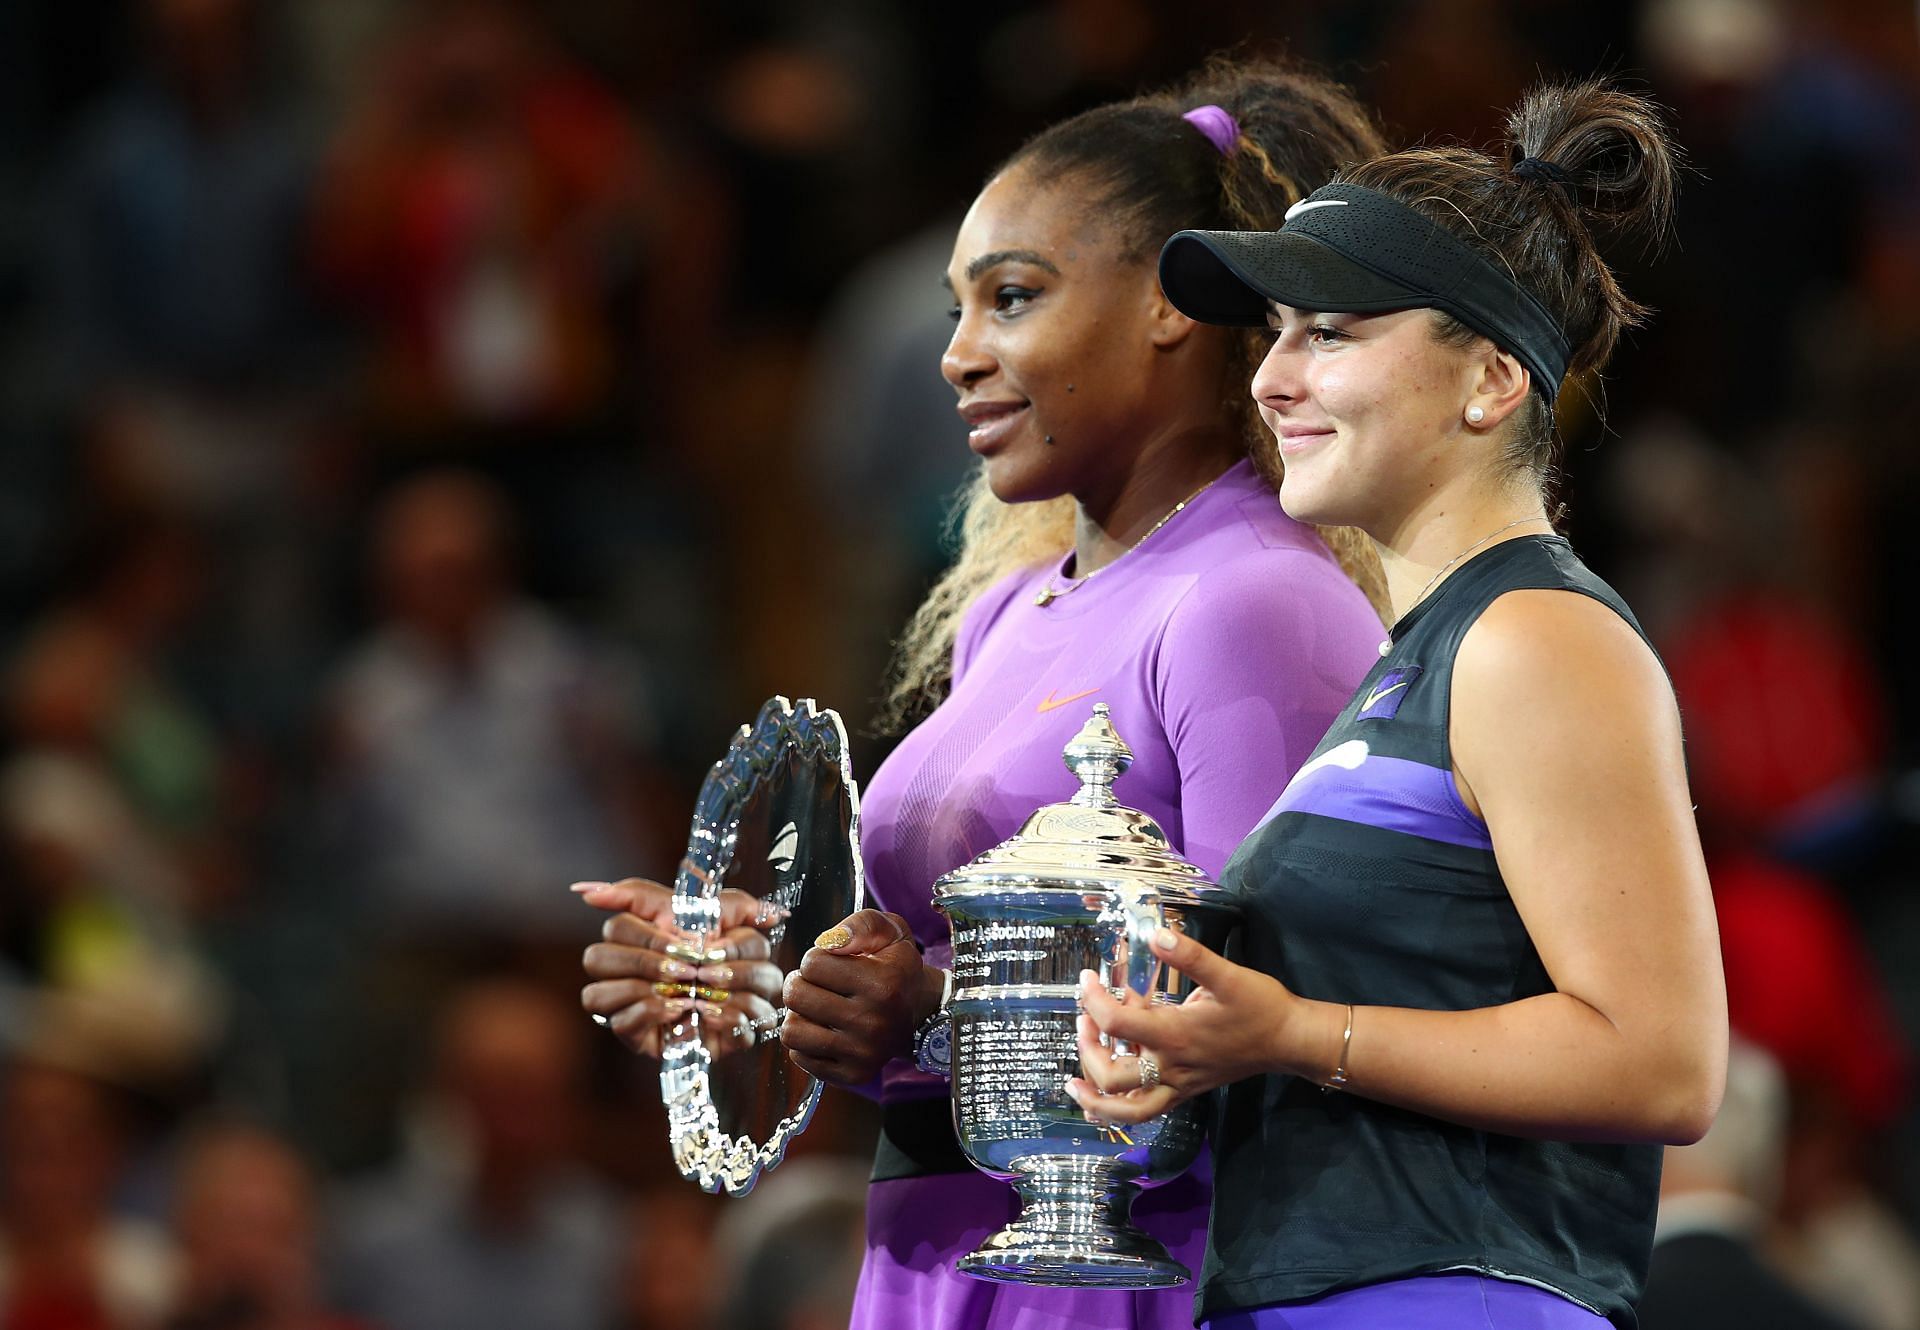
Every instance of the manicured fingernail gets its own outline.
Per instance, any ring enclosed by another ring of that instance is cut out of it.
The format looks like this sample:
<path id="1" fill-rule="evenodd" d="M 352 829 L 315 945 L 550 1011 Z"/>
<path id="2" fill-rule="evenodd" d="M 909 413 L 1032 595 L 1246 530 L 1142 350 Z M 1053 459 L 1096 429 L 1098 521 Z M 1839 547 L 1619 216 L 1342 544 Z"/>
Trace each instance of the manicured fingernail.
<path id="1" fill-rule="evenodd" d="M 1157 930 L 1153 938 L 1153 945 L 1160 950 L 1170 950 L 1176 947 L 1179 936 L 1170 929 L 1163 927 Z"/>
<path id="2" fill-rule="evenodd" d="M 660 968 L 663 974 L 672 979 L 684 979 L 695 977 L 696 973 L 695 968 L 682 961 L 673 959 L 665 959 L 660 964 Z"/>
<path id="3" fill-rule="evenodd" d="M 693 1008 L 694 1004 L 692 998 L 675 998 L 665 1002 L 663 1006 L 663 1014 L 669 1018 L 681 1016 Z"/>
<path id="4" fill-rule="evenodd" d="M 815 946 L 823 949 L 832 950 L 845 946 L 852 941 L 853 935 L 850 929 L 842 925 L 837 925 L 820 933 L 815 940 Z"/>
<path id="5" fill-rule="evenodd" d="M 710 948 L 699 958 L 702 963 L 709 964 L 714 964 L 726 961 L 728 957 L 728 952 L 724 947 Z"/>
<path id="6" fill-rule="evenodd" d="M 701 985 L 693 988 L 692 993 L 697 998 L 716 1003 L 724 1003 L 730 999 L 732 993 L 728 989 Z"/>
<path id="7" fill-rule="evenodd" d="M 735 979 L 732 965 L 722 965 L 704 966 L 699 969 L 695 976 L 699 981 L 724 987 L 730 987 Z"/>
<path id="8" fill-rule="evenodd" d="M 691 985 L 684 983 L 656 983 L 654 985 L 654 995 L 664 998 L 683 998 L 691 996 L 694 990 Z"/>
<path id="9" fill-rule="evenodd" d="M 587 894 L 608 887 L 610 883 L 594 881 L 579 881 L 570 885 L 569 890 L 577 894 Z"/>
<path id="10" fill-rule="evenodd" d="M 697 964 L 703 963 L 707 957 L 707 952 L 703 948 L 680 941 L 670 941 L 662 948 L 667 955 Z"/>
<path id="11" fill-rule="evenodd" d="M 1091 970 L 1082 970 L 1079 974 L 1079 984 L 1083 992 L 1091 993 L 1101 985 L 1098 974 Z"/>
<path id="12" fill-rule="evenodd" d="M 702 1001 L 696 1003 L 697 1010 L 703 1015 L 713 1019 L 720 1019 L 725 1015 L 724 1007 L 715 1002 Z"/>

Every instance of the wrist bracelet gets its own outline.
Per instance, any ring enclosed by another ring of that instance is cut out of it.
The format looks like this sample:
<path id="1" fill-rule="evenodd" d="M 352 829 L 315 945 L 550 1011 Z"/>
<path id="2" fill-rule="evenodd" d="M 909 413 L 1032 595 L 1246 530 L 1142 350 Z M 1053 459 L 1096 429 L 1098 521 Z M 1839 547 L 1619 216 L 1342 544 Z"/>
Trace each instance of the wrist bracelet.
<path id="1" fill-rule="evenodd" d="M 1346 1007 L 1346 1019 L 1340 1057 L 1333 1072 L 1320 1083 L 1322 1090 L 1328 1092 L 1345 1089 L 1349 1080 L 1347 1065 L 1350 1052 L 1353 1029 L 1354 1006 L 1350 1002 Z"/>

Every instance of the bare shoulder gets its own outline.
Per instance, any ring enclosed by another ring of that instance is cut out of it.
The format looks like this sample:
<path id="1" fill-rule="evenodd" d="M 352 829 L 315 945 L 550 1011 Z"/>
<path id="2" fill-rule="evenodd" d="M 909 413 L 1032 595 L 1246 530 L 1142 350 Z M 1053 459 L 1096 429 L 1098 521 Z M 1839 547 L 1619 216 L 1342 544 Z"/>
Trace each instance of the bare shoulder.
<path id="1" fill-rule="evenodd" d="M 1526 589 L 1507 593 L 1496 599 L 1466 633 L 1455 660 L 1454 708 L 1477 701 L 1496 707 L 1524 706 L 1533 701 L 1557 700 L 1563 705 L 1580 703 L 1671 710 L 1674 704 L 1670 683 L 1655 653 L 1627 621 L 1607 605 L 1583 593 L 1553 589 Z"/>

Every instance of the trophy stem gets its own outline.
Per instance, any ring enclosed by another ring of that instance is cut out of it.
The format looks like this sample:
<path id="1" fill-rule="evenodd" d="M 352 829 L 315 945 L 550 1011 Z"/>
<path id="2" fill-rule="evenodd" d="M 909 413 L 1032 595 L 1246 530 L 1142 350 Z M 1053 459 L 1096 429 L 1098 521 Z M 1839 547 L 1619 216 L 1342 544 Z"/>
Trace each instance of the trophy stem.
<path id="1" fill-rule="evenodd" d="M 1027 1284 L 1119 1288 L 1162 1288 L 1184 1283 L 1192 1274 L 1160 1242 L 1133 1224 L 1130 1215 L 1139 1168 L 1110 1158 L 1087 1155 L 1026 1156 L 1008 1164 L 1023 1207 L 1014 1222 L 957 1262 L 959 1271 L 980 1278 Z"/>

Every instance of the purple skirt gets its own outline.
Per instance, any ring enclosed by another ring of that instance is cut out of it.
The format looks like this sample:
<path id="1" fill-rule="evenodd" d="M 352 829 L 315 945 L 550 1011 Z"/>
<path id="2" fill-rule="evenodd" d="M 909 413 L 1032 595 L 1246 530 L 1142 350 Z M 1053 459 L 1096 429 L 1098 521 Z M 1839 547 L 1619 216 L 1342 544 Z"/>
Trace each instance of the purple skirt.
<path id="1" fill-rule="evenodd" d="M 1019 1206 L 1012 1186 L 974 1172 L 877 1182 L 869 1187 L 866 1254 L 856 1292 L 849 1330 L 892 1330 L 913 1325 L 955 1330 L 1187 1330 L 1193 1323 L 1194 1283 L 1164 1290 L 1135 1291 L 1046 1288 L 981 1280 L 956 1272 L 954 1262 L 1014 1219 Z M 1198 1276 L 1204 1258 L 1211 1187 L 1204 1157 L 1194 1170 L 1137 1198 L 1133 1218 Z"/>
<path id="2" fill-rule="evenodd" d="M 1410 1277 L 1330 1294 L 1307 1303 L 1284 1304 L 1227 1313 L 1205 1321 L 1206 1330 L 1379 1330 L 1386 1327 L 1417 1327 L 1421 1330 L 1611 1330 L 1608 1319 L 1554 1292 L 1535 1286 L 1463 1272 Z"/>

